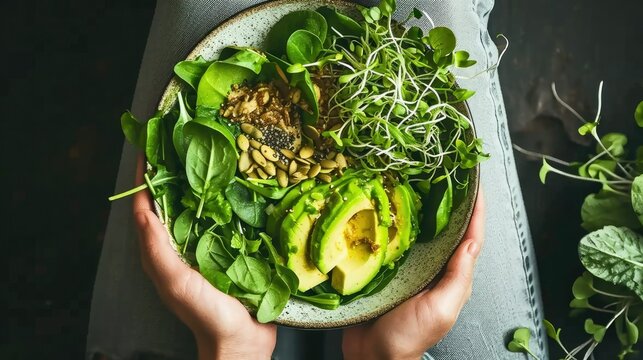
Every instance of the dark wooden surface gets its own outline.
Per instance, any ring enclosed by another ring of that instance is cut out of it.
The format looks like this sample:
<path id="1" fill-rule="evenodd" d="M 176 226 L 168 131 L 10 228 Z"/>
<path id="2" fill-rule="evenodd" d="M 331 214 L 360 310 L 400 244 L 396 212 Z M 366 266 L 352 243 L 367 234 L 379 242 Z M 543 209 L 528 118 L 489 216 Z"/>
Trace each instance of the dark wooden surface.
<path id="1" fill-rule="evenodd" d="M 78 359 L 83 357 L 92 285 L 109 208 L 106 198 L 113 190 L 122 142 L 118 119 L 122 110 L 129 108 L 155 1 L 77 1 L 5 2 L 0 7 L 0 34 L 6 58 L 0 100 L 4 111 L 2 149 L 5 156 L 1 174 L 6 191 L 3 203 L 3 251 L 0 260 L 8 280 L 0 282 L 0 359 Z M 633 131 L 632 112 L 636 103 L 643 98 L 643 48 L 641 44 L 643 2 L 567 0 L 519 1 L 498 1 L 490 22 L 491 34 L 504 33 L 512 42 L 500 70 L 512 137 L 517 144 L 572 160 L 587 153 L 586 141 L 575 133 L 576 122 L 553 101 L 548 85 L 555 80 L 562 95 L 583 114 L 594 115 L 598 82 L 605 79 L 603 122 L 606 130 Z M 580 337 L 579 321 L 567 318 L 571 282 L 581 269 L 575 255 L 577 241 L 583 233 L 578 224 L 580 201 L 591 188 L 554 178 L 544 187 L 537 179 L 538 164 L 516 156 L 531 225 L 537 250 L 547 317 L 564 327 L 572 340 Z"/>

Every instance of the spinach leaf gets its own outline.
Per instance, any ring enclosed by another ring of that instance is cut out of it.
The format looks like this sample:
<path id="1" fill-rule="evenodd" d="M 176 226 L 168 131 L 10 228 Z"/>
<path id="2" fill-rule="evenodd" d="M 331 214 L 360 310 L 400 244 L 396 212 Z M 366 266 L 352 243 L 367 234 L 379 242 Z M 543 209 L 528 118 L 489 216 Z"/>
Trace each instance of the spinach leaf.
<path id="1" fill-rule="evenodd" d="M 290 269 L 282 265 L 276 264 L 275 267 L 277 273 L 285 282 L 288 286 L 292 294 L 296 293 L 298 289 L 299 285 L 299 279 L 295 273 Z"/>
<path id="2" fill-rule="evenodd" d="M 188 242 L 196 237 L 194 231 L 194 227 L 196 219 L 194 216 L 194 212 L 190 209 L 186 209 L 175 219 L 173 226 L 173 235 L 175 240 L 177 244 L 182 245 Z"/>
<path id="3" fill-rule="evenodd" d="M 233 282 L 228 293 L 233 296 L 243 303 L 249 306 L 254 308 L 258 308 L 263 296 L 262 294 L 258 294 L 248 293 L 236 287 Z"/>
<path id="4" fill-rule="evenodd" d="M 212 285 L 220 291 L 224 293 L 228 294 L 232 285 L 232 280 L 223 272 L 219 271 L 215 271 L 210 275 L 210 279 L 206 278 Z"/>
<path id="5" fill-rule="evenodd" d="M 445 175 L 439 182 L 432 184 L 429 195 L 423 197 L 422 209 L 425 209 L 421 224 L 422 228 L 420 232 L 426 236 L 417 241 L 425 242 L 434 238 L 448 225 L 451 214 L 453 202 L 453 191 L 451 179 L 449 175 Z"/>
<path id="6" fill-rule="evenodd" d="M 264 197 L 255 193 L 244 186 L 237 182 L 233 182 L 226 187 L 225 195 L 229 202 L 231 203 L 232 209 L 239 218 L 247 224 L 256 228 L 261 228 L 265 227 L 267 216 L 265 210 L 268 205 Z"/>
<path id="7" fill-rule="evenodd" d="M 266 56 L 251 48 L 245 47 L 228 47 L 222 51 L 221 56 L 224 60 L 221 60 L 220 62 L 238 66 L 248 69 L 258 75 L 261 72 L 263 64 L 268 61 Z"/>
<path id="8" fill-rule="evenodd" d="M 270 53 L 279 57 L 286 54 L 286 45 L 289 37 L 297 30 L 307 30 L 315 35 L 324 43 L 327 33 L 327 23 L 323 16 L 317 12 L 309 10 L 303 10 L 301 11 L 295 11 L 286 15 L 275 24 L 267 34 L 265 42 L 265 49 Z"/>
<path id="9" fill-rule="evenodd" d="M 212 283 L 215 281 L 215 271 L 225 271 L 233 264 L 234 258 L 230 253 L 224 244 L 222 238 L 218 235 L 208 231 L 203 234 L 198 242 L 195 254 L 197 262 L 199 266 L 199 271 L 206 279 Z"/>
<path id="10" fill-rule="evenodd" d="M 303 98 L 310 107 L 311 112 L 303 111 L 303 115 L 302 117 L 305 123 L 310 124 L 314 124 L 317 122 L 319 115 L 319 108 L 317 99 L 312 80 L 311 79 L 310 74 L 306 68 L 292 66 L 288 68 L 290 80 L 290 86 L 301 89 Z"/>
<path id="11" fill-rule="evenodd" d="M 270 284 L 259 305 L 257 313 L 257 320 L 261 323 L 266 323 L 275 320 L 284 309 L 290 297 L 290 290 L 288 284 L 278 275 L 274 276 Z"/>
<path id="12" fill-rule="evenodd" d="M 643 101 L 642 101 L 640 102 L 639 102 L 635 110 L 635 112 L 634 117 L 636 122 L 639 127 L 643 127 Z"/>
<path id="13" fill-rule="evenodd" d="M 278 186 L 262 186 L 261 184 L 246 180 L 236 177 L 235 180 L 236 182 L 241 184 L 251 190 L 261 195 L 274 200 L 279 200 L 283 198 L 294 185 L 292 185 L 286 188 L 282 188 Z"/>
<path id="14" fill-rule="evenodd" d="M 320 293 L 313 295 L 306 295 L 297 293 L 292 295 L 293 297 L 307 302 L 313 305 L 323 309 L 330 310 L 334 310 L 338 308 L 340 304 L 340 295 L 333 293 Z"/>
<path id="15" fill-rule="evenodd" d="M 285 264 L 285 261 L 277 251 L 273 243 L 272 244 L 272 239 L 267 233 L 262 232 L 259 235 L 268 250 L 268 257 L 270 262 L 274 264 L 283 265 Z"/>
<path id="16" fill-rule="evenodd" d="M 186 109 L 183 98 L 183 97 L 180 91 L 177 96 L 179 105 L 179 118 L 174 126 L 172 138 L 175 150 L 181 163 L 185 164 L 186 159 L 187 149 L 191 138 L 185 136 L 183 131 L 185 124 L 192 120 Z"/>
<path id="17" fill-rule="evenodd" d="M 314 62 L 322 50 L 322 42 L 318 37 L 309 31 L 305 30 L 297 30 L 289 37 L 286 46 L 287 55 L 290 62 L 294 64 L 298 63 L 305 64 Z"/>
<path id="18" fill-rule="evenodd" d="M 244 67 L 228 63 L 218 61 L 211 64 L 208 68 L 199 82 L 197 93 L 197 106 L 203 105 L 218 109 L 225 101 L 233 85 L 242 83 L 245 81 L 250 80 L 256 76 L 254 72 Z"/>
<path id="19" fill-rule="evenodd" d="M 162 118 L 160 116 L 156 116 L 148 120 L 147 125 L 147 135 L 145 149 L 146 160 L 154 167 L 158 167 L 163 156 L 165 145 L 165 139 L 162 122 Z"/>
<path id="20" fill-rule="evenodd" d="M 195 215 L 199 218 L 203 209 L 203 205 L 211 200 L 226 187 L 234 177 L 236 169 L 236 149 L 230 145 L 220 133 L 208 130 L 192 132 L 192 140 L 188 148 L 186 159 L 186 174 L 190 185 L 195 194 L 200 198 L 200 202 Z"/>
<path id="21" fill-rule="evenodd" d="M 204 127 L 219 133 L 225 137 L 225 138 L 232 146 L 236 148 L 236 144 L 234 134 L 230 131 L 229 127 L 226 126 L 217 121 L 218 117 L 211 117 L 205 116 L 203 111 L 198 111 L 203 107 L 198 107 L 197 111 L 197 115 L 193 120 L 186 124 L 185 123 L 184 133 L 189 137 L 193 131 L 198 131 Z"/>
<path id="22" fill-rule="evenodd" d="M 591 194 L 586 197 L 581 208 L 581 217 L 583 221 L 581 225 L 586 231 L 593 231 L 601 228 L 606 225 L 625 226 L 636 229 L 640 227 L 640 223 L 633 210 L 632 204 L 628 198 L 610 192 L 602 191 L 596 194 Z"/>
<path id="23" fill-rule="evenodd" d="M 222 191 L 219 191 L 211 200 L 207 202 L 204 206 L 203 216 L 210 218 L 214 220 L 216 224 L 220 225 L 224 225 L 230 223 L 232 219 L 232 208 L 230 202 L 226 200 L 226 199 Z"/>
<path id="24" fill-rule="evenodd" d="M 184 81 L 189 85 L 195 90 L 197 89 L 200 80 L 207 69 L 211 63 L 207 61 L 200 56 L 199 56 L 194 60 L 188 60 L 182 61 L 178 63 L 174 66 L 174 71 L 177 76 Z"/>
<path id="25" fill-rule="evenodd" d="M 328 29 L 329 34 L 335 33 L 330 29 L 333 28 L 337 31 L 343 35 L 354 36 L 360 37 L 364 32 L 364 31 L 360 25 L 355 20 L 350 17 L 339 12 L 336 8 L 332 8 L 327 6 L 323 6 L 316 10 L 319 13 L 324 17 L 327 23 Z"/>
<path id="26" fill-rule="evenodd" d="M 624 227 L 606 226 L 587 235 L 581 239 L 579 246 L 579 253 L 580 259 L 585 268 L 595 276 L 614 284 L 624 286 L 635 292 L 643 300 L 643 237 L 631 230 Z"/>
<path id="27" fill-rule="evenodd" d="M 270 267 L 267 262 L 246 255 L 240 254 L 226 271 L 226 273 L 237 286 L 243 290 L 255 294 L 263 294 L 268 288 L 271 282 L 271 272 Z"/>
<path id="28" fill-rule="evenodd" d="M 138 121 L 130 111 L 127 111 L 122 114 L 120 119 L 121 125 L 122 130 L 128 142 L 140 149 L 145 149 L 146 145 L 146 125 L 143 123 Z"/>
<path id="29" fill-rule="evenodd" d="M 631 198 L 632 206 L 638 218 L 640 223 L 643 224 L 643 175 L 638 175 L 633 181 L 631 188 Z"/>

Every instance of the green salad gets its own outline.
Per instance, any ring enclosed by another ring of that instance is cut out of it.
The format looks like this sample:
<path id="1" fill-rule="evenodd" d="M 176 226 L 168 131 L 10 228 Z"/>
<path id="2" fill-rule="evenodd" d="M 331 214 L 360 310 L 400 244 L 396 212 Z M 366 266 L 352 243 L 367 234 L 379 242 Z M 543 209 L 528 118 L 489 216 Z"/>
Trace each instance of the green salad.
<path id="1" fill-rule="evenodd" d="M 469 171 L 488 156 L 482 152 L 482 140 L 474 138 L 463 102 L 474 92 L 457 86 L 451 69 L 475 65 L 466 51 L 457 51 L 454 33 L 446 27 L 433 27 L 428 33 L 408 23 L 427 15 L 416 9 L 402 22 L 394 21 L 395 0 L 383 0 L 376 8 L 360 7 L 351 15 L 328 6 L 286 14 L 267 34 L 262 48 L 229 46 L 215 59 L 198 58 L 177 63 L 174 70 L 181 84 L 174 106 L 141 123 L 128 111 L 120 119 L 127 140 L 145 152 L 148 165 L 144 184 L 109 199 L 114 200 L 142 190 L 149 191 L 160 208 L 159 215 L 170 231 L 177 251 L 216 288 L 242 301 L 263 323 L 277 319 L 291 297 L 330 310 L 382 290 L 394 277 L 417 239 L 431 240 L 446 227 L 453 209 L 468 190 Z"/>

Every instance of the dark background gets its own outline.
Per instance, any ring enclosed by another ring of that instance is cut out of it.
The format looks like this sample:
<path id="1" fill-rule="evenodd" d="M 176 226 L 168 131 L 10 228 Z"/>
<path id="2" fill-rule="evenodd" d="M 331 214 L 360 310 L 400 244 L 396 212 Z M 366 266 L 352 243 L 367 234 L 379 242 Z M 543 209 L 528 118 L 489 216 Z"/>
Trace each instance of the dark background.
<path id="1" fill-rule="evenodd" d="M 123 138 L 118 121 L 121 111 L 129 108 L 154 8 L 154 1 L 74 1 L 4 2 L 0 7 L 0 34 L 4 57 L 0 98 L 3 111 L 1 149 L 4 156 L 1 174 L 4 190 L 1 264 L 8 279 L 0 283 L 0 359 L 78 359 L 83 357 L 92 287 L 110 205 L 106 199 L 113 191 Z M 640 16 L 643 12 L 643 1 L 614 1 L 558 0 L 527 1 L 499 0 L 489 22 L 491 34 L 504 33 L 512 42 L 499 70 L 514 143 L 568 160 L 581 158 L 589 152 L 588 141 L 577 134 L 578 122 L 553 101 L 549 85 L 555 81 L 561 96 L 585 116 L 593 117 L 597 106 L 596 95 L 600 79 L 605 81 L 602 131 L 627 131 L 634 143 L 641 143 L 640 134 L 635 136 L 632 114 L 637 102 L 643 99 L 643 27 Z M 537 251 L 546 316 L 564 330 L 565 338 L 576 344 L 582 337 L 581 320 L 567 317 L 571 283 L 581 270 L 576 254 L 577 241 L 583 234 L 579 215 L 580 203 L 592 187 L 551 176 L 546 187 L 538 183 L 538 164 L 517 153 L 518 168 Z"/>

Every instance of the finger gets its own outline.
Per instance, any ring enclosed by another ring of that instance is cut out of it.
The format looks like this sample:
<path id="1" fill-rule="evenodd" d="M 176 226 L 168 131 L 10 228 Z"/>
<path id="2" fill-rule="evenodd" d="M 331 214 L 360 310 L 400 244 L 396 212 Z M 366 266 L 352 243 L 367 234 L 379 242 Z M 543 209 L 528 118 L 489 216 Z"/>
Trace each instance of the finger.
<path id="1" fill-rule="evenodd" d="M 152 211 L 153 207 L 151 198 L 149 195 L 149 190 L 145 189 L 134 194 L 133 203 L 133 207 L 135 215 L 138 211 L 145 210 Z M 136 185 L 142 184 L 144 181 L 145 165 L 145 161 L 143 153 L 139 153 L 138 157 L 136 173 L 135 181 Z"/>
<path id="2" fill-rule="evenodd" d="M 485 207 L 485 203 L 483 194 L 482 189 L 480 189 L 477 196 L 476 201 L 470 222 L 467 230 L 464 236 L 464 241 L 474 239 L 481 247 L 484 241 Z"/>

